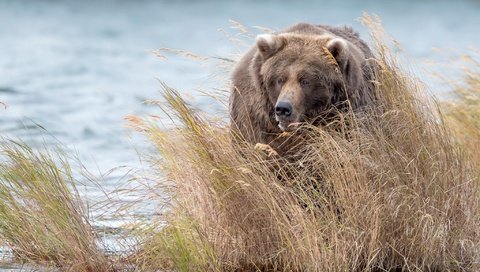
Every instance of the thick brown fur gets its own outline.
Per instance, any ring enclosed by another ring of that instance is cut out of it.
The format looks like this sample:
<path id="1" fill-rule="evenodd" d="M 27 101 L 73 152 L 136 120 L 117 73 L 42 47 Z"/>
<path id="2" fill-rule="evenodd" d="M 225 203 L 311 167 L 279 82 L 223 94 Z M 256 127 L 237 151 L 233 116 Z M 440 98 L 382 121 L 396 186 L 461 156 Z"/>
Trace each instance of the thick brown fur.
<path id="1" fill-rule="evenodd" d="M 348 27 L 337 27 L 299 23 L 273 35 L 258 35 L 257 42 L 241 59 L 235 67 L 232 77 L 233 86 L 230 101 L 230 110 L 232 130 L 235 137 L 253 144 L 259 143 L 268 144 L 281 154 L 291 147 L 287 142 L 278 140 L 278 135 L 295 127 L 298 123 L 307 122 L 318 124 L 314 120 L 329 118 L 336 112 L 352 108 L 356 112 L 374 103 L 373 64 L 373 55 L 365 42 L 361 40 L 358 34 Z M 275 113 L 276 105 L 280 100 L 287 101 L 293 105 L 293 113 L 287 118 L 279 118 Z"/>

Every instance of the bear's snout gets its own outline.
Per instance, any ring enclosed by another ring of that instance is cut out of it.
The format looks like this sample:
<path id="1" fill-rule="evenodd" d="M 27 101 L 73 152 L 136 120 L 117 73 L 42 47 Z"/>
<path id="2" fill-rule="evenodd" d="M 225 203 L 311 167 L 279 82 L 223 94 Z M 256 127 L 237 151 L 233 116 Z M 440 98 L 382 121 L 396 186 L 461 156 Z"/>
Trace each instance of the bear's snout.
<path id="1" fill-rule="evenodd" d="M 277 101 L 275 108 L 275 112 L 276 116 L 281 117 L 289 117 L 292 113 L 293 107 L 291 103 L 286 101 L 279 101 L 278 103 Z"/>
<path id="2" fill-rule="evenodd" d="M 292 103 L 288 101 L 281 100 L 276 103 L 275 108 L 275 118 L 278 123 L 279 128 L 283 131 L 288 131 L 293 129 L 298 122 L 298 113 L 296 112 Z"/>

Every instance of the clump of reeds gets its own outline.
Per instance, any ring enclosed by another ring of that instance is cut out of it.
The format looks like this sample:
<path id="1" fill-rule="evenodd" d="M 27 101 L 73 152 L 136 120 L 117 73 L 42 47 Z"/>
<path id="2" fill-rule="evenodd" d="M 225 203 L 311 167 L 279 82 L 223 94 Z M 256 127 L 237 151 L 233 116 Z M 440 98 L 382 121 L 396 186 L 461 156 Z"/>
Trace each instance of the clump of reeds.
<path id="1" fill-rule="evenodd" d="M 480 140 L 480 64 L 475 58 L 465 56 L 464 59 L 467 63 L 464 69 L 464 79 L 461 84 L 456 84 L 454 87 L 454 91 L 455 97 L 453 102 L 448 103 L 444 102 L 441 106 L 445 109 L 446 118 L 447 124 L 453 129 L 456 138 L 465 148 L 467 152 L 470 152 L 474 160 L 480 164 Z M 480 52 L 476 52 L 478 58 Z"/>
<path id="2" fill-rule="evenodd" d="M 24 143 L 9 140 L 2 143 L 0 150 L 1 157 L 0 162 L 0 239 L 12 250 L 15 262 L 19 261 L 48 266 L 59 267 L 63 270 L 80 271 L 111 271 L 113 267 L 99 247 L 97 237 L 89 223 L 87 211 L 78 194 L 70 166 L 66 158 L 61 151 L 56 152 L 48 151 L 35 151 Z"/>
<path id="3" fill-rule="evenodd" d="M 301 128 L 302 148 L 292 159 L 281 158 L 267 145 L 244 144 L 240 147 L 232 145 L 227 124 L 209 118 L 189 106 L 175 90 L 164 85 L 165 110 L 177 126 L 169 131 L 151 123 L 136 121 L 135 126 L 149 136 L 160 155 L 154 166 L 166 175 L 158 180 L 163 192 L 168 194 L 169 208 L 160 219 L 158 226 L 148 228 L 143 248 L 134 258 L 141 269 L 173 269 L 182 271 L 477 271 L 480 267 L 480 209 L 479 166 L 458 143 L 433 102 L 429 101 L 417 79 L 400 68 L 396 57 L 385 43 L 379 22 L 366 16 L 365 21 L 373 30 L 373 46 L 377 64 L 378 102 L 372 109 L 361 114 L 351 112 L 343 114 L 330 124 L 320 127 L 305 126 Z"/>

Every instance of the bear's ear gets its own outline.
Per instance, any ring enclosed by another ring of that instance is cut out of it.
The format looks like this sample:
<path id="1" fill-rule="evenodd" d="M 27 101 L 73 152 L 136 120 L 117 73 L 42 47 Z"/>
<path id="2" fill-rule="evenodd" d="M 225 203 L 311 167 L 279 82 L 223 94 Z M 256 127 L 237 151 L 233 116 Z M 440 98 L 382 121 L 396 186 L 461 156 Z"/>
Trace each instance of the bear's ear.
<path id="1" fill-rule="evenodd" d="M 346 68 L 348 61 L 349 51 L 348 44 L 344 39 L 340 38 L 333 38 L 333 39 L 327 42 L 326 47 L 335 59 L 337 62 L 339 66 L 342 71 Z"/>
<path id="2" fill-rule="evenodd" d="M 272 34 L 262 34 L 257 36 L 256 40 L 256 44 L 258 49 L 264 60 L 268 59 L 270 57 L 278 51 L 284 44 L 284 39 L 278 35 Z"/>

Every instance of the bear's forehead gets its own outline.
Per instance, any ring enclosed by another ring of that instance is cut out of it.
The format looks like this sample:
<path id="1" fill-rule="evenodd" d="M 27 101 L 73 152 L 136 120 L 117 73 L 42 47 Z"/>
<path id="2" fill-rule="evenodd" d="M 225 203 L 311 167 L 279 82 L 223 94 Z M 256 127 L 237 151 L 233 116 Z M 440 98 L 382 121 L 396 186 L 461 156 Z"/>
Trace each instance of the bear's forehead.
<path id="1" fill-rule="evenodd" d="M 325 56 L 318 52 L 314 53 L 315 57 L 310 57 L 304 54 L 300 57 L 296 54 L 288 54 L 288 50 L 283 52 L 280 52 L 261 67 L 261 72 L 267 79 L 277 76 L 284 76 L 290 78 L 294 78 L 300 75 L 304 75 L 315 76 L 321 78 L 335 79 L 340 77 L 337 72 L 334 66 L 329 62 Z"/>
<path id="2" fill-rule="evenodd" d="M 336 37 L 328 34 L 316 35 L 312 35 L 292 33 L 285 33 L 278 35 L 284 39 L 286 47 L 301 46 L 299 47 L 320 46 L 324 46 L 331 40 Z"/>
<path id="3" fill-rule="evenodd" d="M 293 75 L 306 73 L 324 76 L 330 78 L 338 77 L 336 67 L 331 62 L 330 58 L 326 53 L 326 44 L 335 37 L 328 34 L 318 35 L 308 35 L 293 33 L 286 33 L 278 35 L 284 40 L 284 46 L 263 64 L 260 72 L 267 77 L 280 74 Z"/>
<path id="4" fill-rule="evenodd" d="M 294 34 L 288 33 L 280 35 L 284 38 L 284 46 L 277 52 L 276 57 L 281 59 L 283 58 L 302 59 L 313 62 L 317 61 L 323 62 L 324 60 L 328 60 L 328 56 L 326 56 L 326 51 L 328 51 L 326 48 L 328 42 L 336 37 L 327 34 L 319 35 L 310 35 Z"/>
<path id="5" fill-rule="evenodd" d="M 268 60 L 266 62 L 275 67 L 298 66 L 306 68 L 309 67 L 313 67 L 325 69 L 332 68 L 332 64 L 326 50 L 321 44 L 311 44 L 307 45 L 291 46 L 286 46 L 275 54 Z"/>

